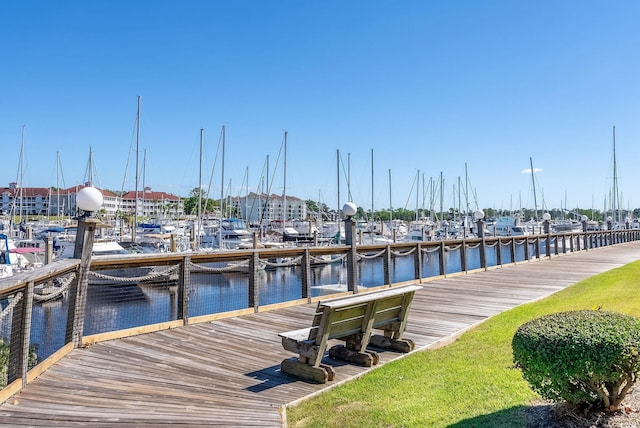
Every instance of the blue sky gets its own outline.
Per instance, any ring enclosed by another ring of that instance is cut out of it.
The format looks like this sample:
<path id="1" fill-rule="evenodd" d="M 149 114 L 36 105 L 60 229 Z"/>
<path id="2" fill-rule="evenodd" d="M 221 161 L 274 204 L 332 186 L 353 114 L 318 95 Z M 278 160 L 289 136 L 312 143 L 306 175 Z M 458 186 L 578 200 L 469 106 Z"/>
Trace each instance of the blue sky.
<path id="1" fill-rule="evenodd" d="M 421 184 L 444 177 L 444 207 L 458 205 L 457 180 L 465 187 L 465 164 L 470 185 L 469 207 L 513 208 L 534 206 L 529 163 L 542 170 L 536 173 L 537 206 L 603 209 L 613 181 L 612 128 L 616 127 L 617 173 L 623 207 L 640 207 L 640 191 L 635 174 L 639 164 L 640 118 L 640 3 L 632 1 L 452 1 L 134 1 L 4 1 L 0 6 L 0 138 L 1 148 L 0 187 L 17 180 L 23 124 L 24 133 L 23 186 L 76 185 L 85 181 L 90 146 L 94 156 L 96 186 L 113 190 L 135 189 L 135 122 L 138 96 L 142 96 L 139 166 L 145 165 L 144 183 L 153 189 L 185 196 L 199 184 L 200 128 L 204 129 L 203 184 L 218 198 L 222 190 L 234 196 L 261 189 L 266 180 L 265 163 L 269 155 L 271 191 L 282 195 L 284 184 L 282 142 L 287 130 L 286 194 L 338 206 L 337 150 L 341 157 L 340 204 L 350 199 L 369 210 L 372 204 L 379 209 L 416 207 L 415 177 L 421 172 L 418 206 L 430 204 Z M 214 165 L 223 124 L 226 128 L 224 187 L 220 160 Z"/>

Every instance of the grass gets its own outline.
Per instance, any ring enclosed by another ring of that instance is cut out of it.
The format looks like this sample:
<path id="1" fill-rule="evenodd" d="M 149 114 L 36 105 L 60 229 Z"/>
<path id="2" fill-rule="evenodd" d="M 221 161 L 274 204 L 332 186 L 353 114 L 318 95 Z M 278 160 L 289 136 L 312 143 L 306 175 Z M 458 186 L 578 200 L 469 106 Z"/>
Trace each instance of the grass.
<path id="1" fill-rule="evenodd" d="M 599 309 L 618 312 L 640 317 L 640 262 L 634 262 L 575 284 L 543 300 L 523 305 L 493 317 L 460 337 L 457 341 L 443 348 L 418 352 L 387 364 L 354 381 L 342 385 L 287 409 L 288 427 L 345 427 L 520 427 L 525 426 L 526 409 L 540 399 L 522 378 L 520 371 L 513 368 L 511 341 L 518 326 L 533 318 L 555 312 L 579 309 Z"/>

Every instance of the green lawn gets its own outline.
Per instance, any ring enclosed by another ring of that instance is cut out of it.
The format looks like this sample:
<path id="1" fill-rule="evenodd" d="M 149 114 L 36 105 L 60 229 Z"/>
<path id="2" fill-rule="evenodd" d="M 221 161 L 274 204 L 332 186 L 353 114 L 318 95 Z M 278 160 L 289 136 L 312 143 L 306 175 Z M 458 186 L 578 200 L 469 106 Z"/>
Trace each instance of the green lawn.
<path id="1" fill-rule="evenodd" d="M 357 380 L 339 386 L 287 410 L 288 427 L 523 427 L 526 407 L 539 398 L 522 378 L 520 371 L 513 368 L 511 341 L 518 326 L 531 319 L 549 313 L 577 309 L 600 309 L 640 316 L 640 261 L 587 279 L 538 302 L 522 305 L 492 318 L 466 333 L 455 342 L 440 349 L 417 352 L 405 358 L 388 363 Z"/>

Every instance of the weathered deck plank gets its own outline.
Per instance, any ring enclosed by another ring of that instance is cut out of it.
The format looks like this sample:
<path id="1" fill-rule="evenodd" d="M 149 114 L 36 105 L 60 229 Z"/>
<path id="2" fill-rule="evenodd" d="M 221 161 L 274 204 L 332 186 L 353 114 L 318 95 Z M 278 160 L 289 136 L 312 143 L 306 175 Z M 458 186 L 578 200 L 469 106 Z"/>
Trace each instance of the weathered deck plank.
<path id="1" fill-rule="evenodd" d="M 309 326 L 316 304 L 311 304 L 194 325 L 106 342 L 75 350 L 15 396 L 0 406 L 0 425 L 5 426 L 122 426 L 161 426 L 166 424 L 189 426 L 281 426 L 280 406 L 330 386 L 310 384 L 280 373 L 279 361 L 292 355 L 282 348 L 277 333 Z M 544 260 L 427 282 L 415 296 L 405 337 L 412 339 L 418 348 L 428 347 L 496 314 L 523 303 L 541 298 L 585 278 L 640 258 L 640 243 L 631 243 Z M 336 369 L 336 383 L 372 369 L 330 361 Z M 380 352 L 381 365 L 403 354 Z"/>

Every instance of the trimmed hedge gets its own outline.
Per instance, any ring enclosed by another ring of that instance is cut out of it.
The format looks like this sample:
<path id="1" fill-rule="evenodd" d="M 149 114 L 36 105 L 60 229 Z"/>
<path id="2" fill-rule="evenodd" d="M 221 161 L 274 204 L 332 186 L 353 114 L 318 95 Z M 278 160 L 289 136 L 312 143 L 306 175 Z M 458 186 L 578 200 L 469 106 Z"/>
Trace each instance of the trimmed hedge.
<path id="1" fill-rule="evenodd" d="M 533 389 L 546 399 L 593 407 L 600 405 L 609 410 L 617 409 L 628 391 L 634 383 L 640 370 L 640 320 L 631 316 L 613 312 L 587 310 L 556 313 L 534 319 L 520 326 L 513 337 L 512 344 L 514 364 L 522 370 L 523 376 Z"/>

